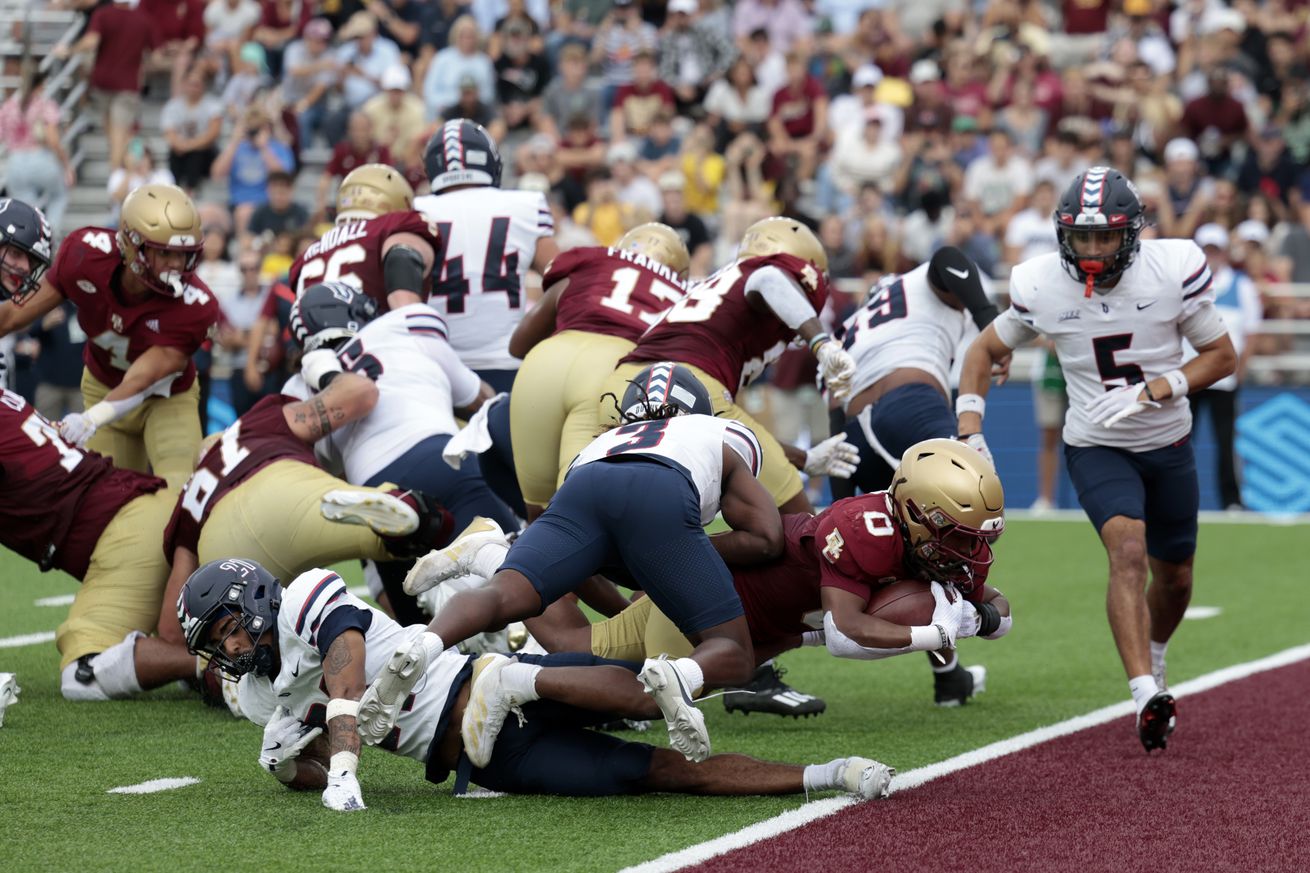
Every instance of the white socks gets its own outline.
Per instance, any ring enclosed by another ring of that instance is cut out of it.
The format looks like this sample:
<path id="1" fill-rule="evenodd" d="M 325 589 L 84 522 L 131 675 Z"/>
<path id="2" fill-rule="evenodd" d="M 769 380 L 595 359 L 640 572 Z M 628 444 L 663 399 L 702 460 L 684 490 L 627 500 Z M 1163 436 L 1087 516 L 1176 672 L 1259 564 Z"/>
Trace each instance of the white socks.
<path id="1" fill-rule="evenodd" d="M 689 692 L 693 697 L 697 695 L 703 690 L 704 684 L 703 672 L 699 664 L 689 657 L 674 659 L 673 663 L 687 684 Z"/>
<path id="2" fill-rule="evenodd" d="M 943 664 L 932 663 L 932 671 L 936 674 L 948 673 L 956 669 L 958 665 L 958 656 L 955 650 L 952 651 L 949 661 Z"/>
<path id="3" fill-rule="evenodd" d="M 1161 690 L 1164 690 L 1166 670 L 1165 660 L 1168 641 L 1158 642 L 1153 640 L 1149 642 L 1152 668 L 1152 673 Z"/>
<path id="4" fill-rule="evenodd" d="M 1140 714 L 1149 700 L 1160 690 L 1153 675 L 1140 675 L 1129 680 L 1129 686 L 1137 713 Z"/>
<path id="5" fill-rule="evenodd" d="M 824 764 L 816 764 L 805 766 L 803 774 L 803 787 L 806 793 L 813 791 L 827 791 L 843 788 L 843 772 L 848 760 L 844 758 L 839 758 Z"/>
<path id="6" fill-rule="evenodd" d="M 471 572 L 488 579 L 494 576 L 504 562 L 509 550 L 507 546 L 499 543 L 487 543 L 477 550 L 471 563 Z"/>
<path id="7" fill-rule="evenodd" d="M 502 685 L 505 691 L 517 703 L 531 702 L 539 699 L 539 695 L 535 687 L 535 681 L 542 667 L 538 665 L 516 662 L 504 666 L 500 675 Z"/>

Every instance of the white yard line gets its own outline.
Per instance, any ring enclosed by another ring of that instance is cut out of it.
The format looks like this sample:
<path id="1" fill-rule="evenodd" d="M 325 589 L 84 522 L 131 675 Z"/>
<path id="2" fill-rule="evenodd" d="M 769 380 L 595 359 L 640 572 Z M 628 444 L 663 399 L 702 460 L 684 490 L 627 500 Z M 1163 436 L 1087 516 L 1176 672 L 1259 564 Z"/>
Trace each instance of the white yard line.
<path id="1" fill-rule="evenodd" d="M 719 855 L 795 829 L 832 814 L 857 802 L 848 796 L 814 801 L 795 809 L 707 842 L 685 848 L 625 869 L 620 873 L 665 873 L 704 862 Z M 892 792 L 912 788 L 934 779 L 1026 749 L 1053 739 L 1093 727 L 1133 713 L 1133 705 L 1129 699 L 1089 713 L 1012 737 L 931 765 L 909 771 L 894 778 L 891 787 Z M 1268 657 L 1222 669 L 1173 686 L 1170 690 L 1177 697 L 1195 694 L 1269 670 L 1310 659 L 1310 644 L 1288 649 Z"/>
<path id="2" fill-rule="evenodd" d="M 48 631 L 3 638 L 0 638 L 0 648 L 14 648 L 40 644 L 53 641 L 56 635 L 54 631 Z"/>
<path id="3" fill-rule="evenodd" d="M 108 789 L 106 793 L 135 795 L 156 793 L 180 788 L 199 783 L 201 779 L 194 777 L 168 777 L 155 779 L 133 785 L 123 786 Z"/>
<path id="4" fill-rule="evenodd" d="M 1203 523 L 1242 525 L 1289 526 L 1310 524 L 1310 514 L 1301 513 L 1269 514 L 1250 511 L 1232 512 L 1220 510 L 1206 510 L 1198 512 L 1199 521 Z M 1034 512 L 1030 509 L 1006 509 L 1005 515 L 1008 520 L 1023 521 L 1066 522 L 1088 523 L 1086 514 L 1080 509 L 1060 509 Z"/>
<path id="5" fill-rule="evenodd" d="M 1183 618 L 1190 620 L 1201 620 L 1216 617 L 1222 613 L 1222 608 L 1211 606 L 1200 606 L 1194 605 L 1187 608 Z"/>
<path id="6" fill-rule="evenodd" d="M 76 595 L 72 593 L 41 598 L 34 601 L 34 605 L 40 607 L 58 607 L 71 605 L 74 601 Z"/>

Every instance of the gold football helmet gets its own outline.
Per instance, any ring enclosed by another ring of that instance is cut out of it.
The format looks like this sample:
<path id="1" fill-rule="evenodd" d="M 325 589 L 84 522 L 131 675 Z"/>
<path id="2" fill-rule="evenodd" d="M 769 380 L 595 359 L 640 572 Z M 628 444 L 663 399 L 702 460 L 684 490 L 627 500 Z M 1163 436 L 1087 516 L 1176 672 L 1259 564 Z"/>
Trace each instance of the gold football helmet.
<path id="1" fill-rule="evenodd" d="M 828 258 L 821 242 L 811 230 L 799 221 L 783 217 L 771 217 L 758 221 L 747 228 L 740 245 L 738 259 L 776 254 L 789 254 L 811 263 L 822 273 L 826 273 L 828 268 Z"/>
<path id="2" fill-rule="evenodd" d="M 124 201 L 117 233 L 117 243 L 124 264 L 153 291 L 172 297 L 181 297 L 198 262 L 203 246 L 200 216 L 192 200 L 181 188 L 170 184 L 146 184 L 134 190 Z"/>
<path id="3" fill-rule="evenodd" d="M 625 233 L 615 246 L 616 249 L 632 251 L 641 254 L 670 268 L 681 278 L 685 279 L 690 266 L 690 254 L 684 242 L 674 229 L 664 224 L 656 222 L 650 222 L 639 225 Z"/>
<path id="4" fill-rule="evenodd" d="M 977 450 L 955 439 L 940 438 L 921 441 L 906 450 L 894 475 L 889 494 L 895 515 L 906 538 L 910 561 L 929 581 L 950 582 L 967 594 L 978 582 L 979 571 L 985 571 L 993 559 L 991 545 L 1004 531 L 1004 497 L 1000 480 L 991 464 Z"/>
<path id="5" fill-rule="evenodd" d="M 364 164 L 350 172 L 342 181 L 337 194 L 337 221 L 365 219 L 393 212 L 413 209 L 414 193 L 412 187 L 399 171 L 387 164 Z"/>

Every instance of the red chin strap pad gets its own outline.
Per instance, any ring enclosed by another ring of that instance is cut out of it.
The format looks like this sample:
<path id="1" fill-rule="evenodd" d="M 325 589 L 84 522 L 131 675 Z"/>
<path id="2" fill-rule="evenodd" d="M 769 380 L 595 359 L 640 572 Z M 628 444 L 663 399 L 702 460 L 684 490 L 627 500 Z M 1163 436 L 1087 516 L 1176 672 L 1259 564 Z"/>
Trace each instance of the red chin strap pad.
<path id="1" fill-rule="evenodd" d="M 1079 266 L 1081 270 L 1087 274 L 1085 293 L 1085 299 L 1090 299 L 1093 293 L 1093 289 L 1096 278 L 1105 268 L 1105 262 L 1099 259 L 1093 260 L 1083 260 L 1079 261 Z"/>

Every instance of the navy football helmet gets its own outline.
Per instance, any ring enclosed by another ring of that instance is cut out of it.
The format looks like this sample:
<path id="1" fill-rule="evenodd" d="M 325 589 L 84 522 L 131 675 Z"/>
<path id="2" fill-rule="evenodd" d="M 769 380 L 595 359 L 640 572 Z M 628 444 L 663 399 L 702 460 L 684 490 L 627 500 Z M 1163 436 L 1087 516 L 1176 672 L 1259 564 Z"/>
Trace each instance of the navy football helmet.
<path id="1" fill-rule="evenodd" d="M 379 313 L 376 302 L 354 286 L 341 282 L 313 284 L 303 292 L 292 306 L 289 322 L 294 340 L 305 353 L 325 346 L 332 347 L 339 341 L 351 338 Z"/>
<path id="2" fill-rule="evenodd" d="M 0 198 L 0 301 L 11 300 L 19 306 L 38 290 L 42 276 L 52 262 L 52 234 L 50 226 L 42 211 L 18 199 Z M 28 265 L 25 269 L 13 260 L 12 248 L 27 255 Z"/>
<path id="3" fill-rule="evenodd" d="M 179 596 L 177 605 L 178 615 L 188 650 L 194 654 L 208 654 L 212 664 L 230 676 L 237 677 L 252 672 L 257 675 L 270 675 L 276 664 L 276 621 L 281 602 L 281 590 L 277 579 L 258 563 L 238 558 L 214 560 L 200 567 L 188 578 Z M 224 640 L 212 640 L 213 628 L 229 614 L 238 620 L 229 634 L 243 628 L 254 642 L 254 647 L 234 659 L 224 652 Z"/>
<path id="4" fill-rule="evenodd" d="M 1054 218 L 1060 253 L 1065 270 L 1076 280 L 1086 283 L 1088 297 L 1094 285 L 1104 286 L 1111 283 L 1130 267 L 1140 248 L 1140 236 L 1145 223 L 1144 207 L 1135 187 L 1128 178 L 1116 170 L 1106 167 L 1093 167 L 1076 177 L 1059 201 Z M 1107 254 L 1091 258 L 1080 256 L 1073 247 L 1073 237 L 1083 234 L 1116 233 L 1122 231 L 1122 239 L 1117 249 Z"/>
<path id="5" fill-rule="evenodd" d="M 714 415 L 713 405 L 707 389 L 687 367 L 668 361 L 651 364 L 632 378 L 620 404 L 622 417 L 629 420 L 664 418 L 679 414 L 695 414 Z"/>
<path id="6" fill-rule="evenodd" d="M 470 120 L 461 118 L 445 122 L 429 141 L 424 152 L 424 167 L 430 182 L 430 191 L 435 194 L 459 185 L 475 185 L 499 187 L 502 173 L 502 161 L 494 140 L 482 126 Z"/>

